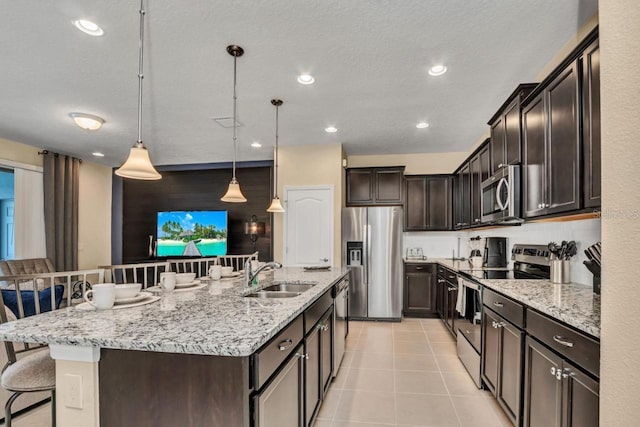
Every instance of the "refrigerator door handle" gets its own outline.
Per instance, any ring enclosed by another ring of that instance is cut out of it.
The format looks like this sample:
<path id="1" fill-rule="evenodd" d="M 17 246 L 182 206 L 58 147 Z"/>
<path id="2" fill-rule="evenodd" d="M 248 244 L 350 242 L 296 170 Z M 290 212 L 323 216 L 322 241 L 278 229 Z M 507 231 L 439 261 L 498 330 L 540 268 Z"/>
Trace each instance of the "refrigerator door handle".
<path id="1" fill-rule="evenodd" d="M 371 227 L 368 223 L 365 227 L 365 245 L 366 255 L 363 261 L 364 277 L 364 282 L 368 289 L 369 281 L 369 263 L 371 259 Z"/>

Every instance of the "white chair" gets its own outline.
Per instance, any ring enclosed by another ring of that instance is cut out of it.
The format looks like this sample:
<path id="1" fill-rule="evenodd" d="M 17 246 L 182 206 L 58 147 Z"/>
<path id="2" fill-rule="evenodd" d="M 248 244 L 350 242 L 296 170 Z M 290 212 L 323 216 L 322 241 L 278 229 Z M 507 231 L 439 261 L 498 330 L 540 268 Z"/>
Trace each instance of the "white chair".
<path id="1" fill-rule="evenodd" d="M 47 303 L 49 310 L 56 310 L 64 301 L 69 307 L 74 302 L 81 302 L 84 294 L 92 283 L 102 283 L 104 279 L 104 269 L 35 274 L 16 276 L 0 276 L 1 287 L 7 296 L 12 296 L 11 302 L 5 300 L 4 293 L 0 291 L 0 323 L 14 321 L 27 315 L 38 315 L 44 311 L 42 306 Z M 41 345 L 21 344 L 4 341 L 7 362 L 2 371 L 0 382 L 3 388 L 12 393 L 5 403 L 5 426 L 12 427 L 12 406 L 18 397 L 26 393 L 50 392 L 51 396 L 52 426 L 55 426 L 55 361 L 50 358 L 48 347 Z M 59 298 L 56 292 L 57 286 L 64 286 Z M 47 291 L 51 296 L 42 295 Z M 25 301 L 27 294 L 31 297 Z"/>
<path id="2" fill-rule="evenodd" d="M 217 265 L 219 261 L 218 257 L 211 257 L 209 258 L 202 258 L 180 259 L 167 260 L 169 261 L 171 271 L 178 273 L 195 273 L 197 277 L 207 276 L 210 265 Z"/>
<path id="3" fill-rule="evenodd" d="M 101 266 L 98 268 L 103 268 L 109 273 L 108 278 L 109 282 L 118 283 L 141 283 L 143 289 L 151 286 L 155 286 L 159 281 L 160 273 L 171 271 L 171 267 L 169 262 L 157 262 Z"/>
<path id="4" fill-rule="evenodd" d="M 259 252 L 257 251 L 253 253 L 246 255 L 230 255 L 222 256 L 218 257 L 220 266 L 230 266 L 234 268 L 234 271 L 240 271 L 244 270 L 244 266 L 247 260 L 258 260 L 258 256 Z"/>

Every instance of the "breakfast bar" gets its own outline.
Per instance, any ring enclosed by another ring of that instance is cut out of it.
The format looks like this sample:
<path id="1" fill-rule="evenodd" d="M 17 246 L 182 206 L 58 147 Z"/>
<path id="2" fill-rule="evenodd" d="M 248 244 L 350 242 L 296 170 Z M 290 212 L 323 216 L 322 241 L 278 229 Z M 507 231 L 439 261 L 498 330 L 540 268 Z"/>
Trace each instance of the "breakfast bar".
<path id="1" fill-rule="evenodd" d="M 308 355 L 307 346 L 312 347 L 318 335 L 310 332 L 312 328 L 321 332 L 329 330 L 322 322 L 333 310 L 332 288 L 347 277 L 347 270 L 336 268 L 326 271 L 305 271 L 300 268 L 284 268 L 262 276 L 259 285 L 247 288 L 242 280 L 235 280 L 229 287 L 216 282 L 196 291 L 163 293 L 156 303 L 122 310 L 86 311 L 71 307 L 0 325 L 0 340 L 47 344 L 56 363 L 57 423 L 66 427 L 192 425 L 250 426 L 251 417 L 257 416 L 257 397 L 280 371 L 285 371 L 301 358 L 297 352 Z M 260 298 L 246 296 L 274 283 L 310 284 L 309 289 L 287 298 Z M 269 352 L 275 339 L 282 342 L 275 358 Z"/>

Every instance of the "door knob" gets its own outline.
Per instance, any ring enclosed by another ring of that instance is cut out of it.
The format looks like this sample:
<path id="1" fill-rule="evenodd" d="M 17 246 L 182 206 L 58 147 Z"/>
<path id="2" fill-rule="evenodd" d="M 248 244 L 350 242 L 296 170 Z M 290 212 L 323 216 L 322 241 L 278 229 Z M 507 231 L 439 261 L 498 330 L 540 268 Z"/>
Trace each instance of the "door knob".
<path id="1" fill-rule="evenodd" d="M 327 258 L 321 258 L 320 261 L 327 262 L 330 260 Z"/>

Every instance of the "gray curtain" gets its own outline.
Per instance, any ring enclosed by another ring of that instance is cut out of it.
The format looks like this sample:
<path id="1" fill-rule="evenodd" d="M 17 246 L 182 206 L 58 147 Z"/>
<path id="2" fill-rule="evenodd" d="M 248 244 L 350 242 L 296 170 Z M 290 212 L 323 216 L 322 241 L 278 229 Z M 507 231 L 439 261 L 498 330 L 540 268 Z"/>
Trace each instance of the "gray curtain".
<path id="1" fill-rule="evenodd" d="M 77 270 L 78 262 L 78 234 L 79 174 L 80 160 L 69 156 L 43 151 L 44 161 L 43 171 L 46 250 L 47 256 L 54 264 L 56 271 L 62 271 Z"/>

